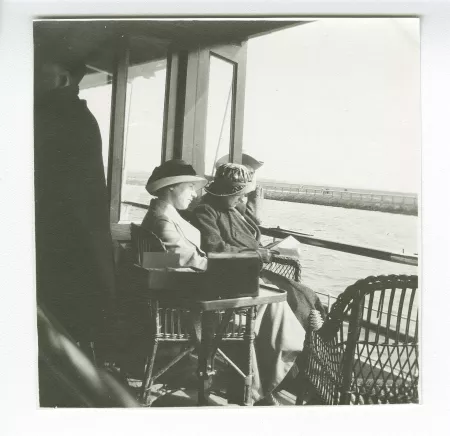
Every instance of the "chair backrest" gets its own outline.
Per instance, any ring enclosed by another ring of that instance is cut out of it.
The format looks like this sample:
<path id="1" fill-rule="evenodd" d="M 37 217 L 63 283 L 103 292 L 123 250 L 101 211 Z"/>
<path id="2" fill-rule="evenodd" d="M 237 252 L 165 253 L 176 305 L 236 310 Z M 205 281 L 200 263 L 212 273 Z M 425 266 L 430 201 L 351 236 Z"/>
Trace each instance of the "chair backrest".
<path id="1" fill-rule="evenodd" d="M 134 260 L 138 265 L 142 265 L 144 252 L 167 252 L 163 242 L 152 232 L 144 228 L 139 225 L 132 223 L 130 226 L 131 242 L 134 254 Z"/>
<path id="2" fill-rule="evenodd" d="M 418 276 L 390 275 L 376 277 L 372 276 L 356 282 L 344 291 L 333 305 L 325 323 L 319 331 L 323 338 L 334 338 L 336 346 L 343 346 L 343 353 L 339 360 L 342 378 L 342 396 L 340 402 L 345 404 L 410 402 L 417 399 L 418 375 Z"/>

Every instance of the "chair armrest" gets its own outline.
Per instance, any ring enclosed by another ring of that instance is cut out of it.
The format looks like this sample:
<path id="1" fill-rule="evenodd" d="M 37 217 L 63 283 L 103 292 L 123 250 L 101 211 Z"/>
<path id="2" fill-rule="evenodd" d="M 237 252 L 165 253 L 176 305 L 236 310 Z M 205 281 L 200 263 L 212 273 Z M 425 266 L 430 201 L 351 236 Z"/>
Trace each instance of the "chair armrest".
<path id="1" fill-rule="evenodd" d="M 297 282 L 300 282 L 301 278 L 301 264 L 299 259 L 292 257 L 275 254 L 272 257 L 272 261 L 264 266 L 265 269 L 272 271 L 292 279 Z M 289 273 L 289 266 L 292 270 L 292 273 L 288 275 L 285 273 Z"/>

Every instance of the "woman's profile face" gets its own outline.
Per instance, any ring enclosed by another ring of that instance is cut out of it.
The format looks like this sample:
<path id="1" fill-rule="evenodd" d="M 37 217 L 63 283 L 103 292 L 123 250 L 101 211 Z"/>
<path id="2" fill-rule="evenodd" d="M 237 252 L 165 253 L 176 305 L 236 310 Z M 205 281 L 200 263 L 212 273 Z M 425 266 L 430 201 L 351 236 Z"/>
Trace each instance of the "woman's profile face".
<path id="1" fill-rule="evenodd" d="M 189 183 L 181 183 L 173 186 L 170 190 L 170 196 L 174 207 L 179 210 L 183 210 L 187 209 L 192 200 L 197 197 L 196 188 L 194 183 Z"/>

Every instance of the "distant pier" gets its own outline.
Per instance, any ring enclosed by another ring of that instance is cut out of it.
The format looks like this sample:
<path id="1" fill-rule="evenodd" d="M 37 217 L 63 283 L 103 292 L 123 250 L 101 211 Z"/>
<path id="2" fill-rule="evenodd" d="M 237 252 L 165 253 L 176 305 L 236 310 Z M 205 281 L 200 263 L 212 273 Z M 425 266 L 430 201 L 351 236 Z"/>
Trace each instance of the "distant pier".
<path id="1" fill-rule="evenodd" d="M 394 192 L 362 190 L 319 186 L 303 185 L 275 182 L 261 180 L 257 183 L 264 187 L 265 198 L 281 201 L 315 204 L 358 209 L 410 215 L 418 215 L 418 196 L 413 194 Z"/>
<path id="2" fill-rule="evenodd" d="M 300 184 L 288 183 L 270 180 L 258 179 L 257 183 L 263 187 L 265 192 L 265 198 L 274 200 L 292 202 L 315 204 L 339 207 L 386 212 L 391 213 L 410 215 L 418 215 L 418 198 L 417 194 L 409 193 L 382 191 L 357 189 L 338 187 Z M 133 173 L 128 175 L 126 183 L 130 185 L 145 186 L 148 178 L 148 173 Z M 207 179 L 212 179 L 208 175 Z"/>

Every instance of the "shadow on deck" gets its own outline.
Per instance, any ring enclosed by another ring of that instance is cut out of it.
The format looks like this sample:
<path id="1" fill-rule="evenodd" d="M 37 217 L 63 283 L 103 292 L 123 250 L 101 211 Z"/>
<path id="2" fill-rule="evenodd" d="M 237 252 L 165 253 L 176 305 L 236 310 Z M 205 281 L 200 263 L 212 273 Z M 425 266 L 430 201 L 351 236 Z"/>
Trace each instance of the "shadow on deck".
<path id="1" fill-rule="evenodd" d="M 198 385 L 197 372 L 198 359 L 196 355 L 190 354 L 184 358 L 181 362 L 170 369 L 158 379 L 151 389 L 151 407 L 197 407 L 197 389 Z M 227 402 L 227 387 L 233 371 L 222 361 L 216 358 L 216 373 L 213 377 L 211 392 L 209 402 L 209 406 L 213 407 L 218 406 L 223 406 L 240 407 L 236 404 Z M 134 368 L 128 368 L 127 381 L 129 387 L 136 397 L 139 401 L 141 383 L 142 385 L 141 376 L 138 372 L 143 370 L 137 366 Z M 295 405 L 296 396 L 286 390 L 282 390 L 277 393 L 277 400 L 284 406 L 290 406 Z"/>

